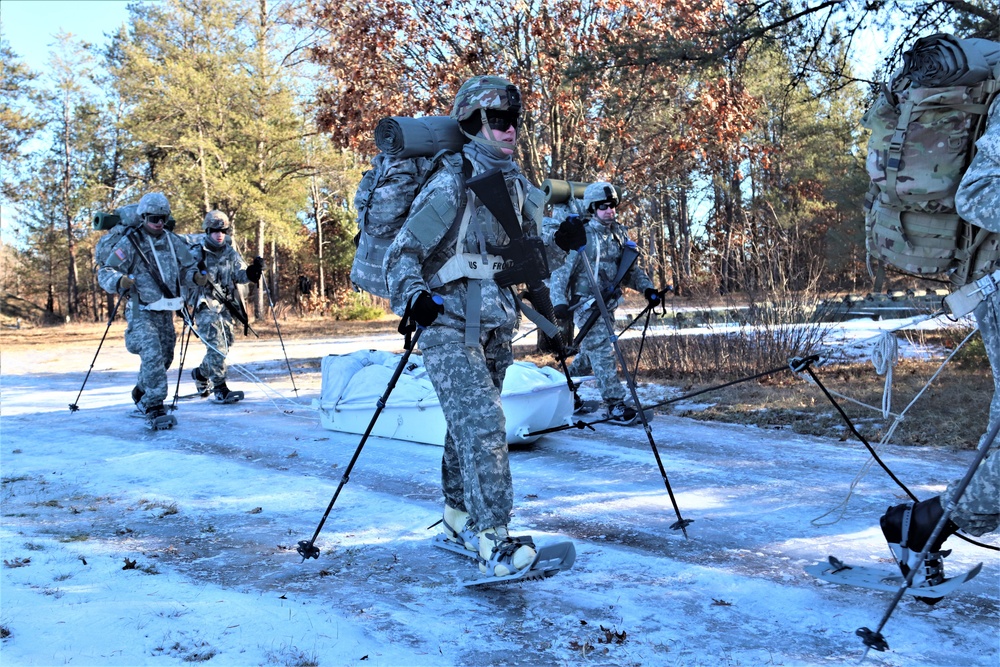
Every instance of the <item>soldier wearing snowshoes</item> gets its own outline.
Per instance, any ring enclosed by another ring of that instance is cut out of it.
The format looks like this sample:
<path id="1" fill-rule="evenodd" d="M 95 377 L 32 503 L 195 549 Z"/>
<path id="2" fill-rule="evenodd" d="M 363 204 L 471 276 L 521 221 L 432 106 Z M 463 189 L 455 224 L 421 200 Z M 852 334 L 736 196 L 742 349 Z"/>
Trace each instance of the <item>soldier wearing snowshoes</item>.
<path id="1" fill-rule="evenodd" d="M 233 391 L 228 387 L 226 358 L 234 340 L 234 321 L 230 309 L 241 310 L 245 319 L 246 313 L 240 286 L 260 281 L 264 260 L 257 256 L 249 267 L 229 240 L 233 228 L 229 218 L 223 211 L 211 210 L 204 216 L 203 233 L 192 237 L 192 250 L 196 257 L 200 268 L 206 272 L 208 282 L 197 289 L 193 297 L 195 323 L 199 337 L 206 346 L 206 353 L 200 365 L 192 369 L 191 375 L 199 395 L 206 397 L 213 392 L 216 401 L 223 403 L 235 403 L 244 397 L 243 391 Z"/>
<path id="2" fill-rule="evenodd" d="M 943 541 L 959 530 L 977 536 L 996 531 L 1000 522 L 1000 457 L 997 453 L 998 442 L 994 441 L 990 451 L 980 464 L 937 539 L 930 547 L 926 561 L 920 564 L 918 557 L 945 511 L 945 505 L 952 500 L 959 482 L 953 481 L 943 494 L 923 501 L 890 507 L 880 520 L 881 528 L 904 575 L 914 568 L 919 568 L 914 579 L 914 586 L 939 584 L 945 578 L 943 560 L 951 551 L 942 549 Z M 991 232 L 1000 232 L 1000 98 L 996 98 L 990 109 L 985 132 L 976 143 L 977 151 L 962 179 L 955 197 L 956 210 L 962 218 Z M 987 434 L 1000 422 L 1000 288 L 1000 270 L 984 275 L 973 274 L 971 278 L 986 286 L 981 292 L 986 295 L 973 312 L 988 356 L 995 384 L 990 410 Z M 918 598 L 932 605 L 941 598 Z"/>
<path id="3" fill-rule="evenodd" d="M 560 226 L 554 237 L 555 243 L 562 249 L 586 252 L 602 291 L 607 294 L 606 304 L 612 316 L 621 299 L 621 290 L 615 281 L 626 246 L 630 243 L 625 228 L 618 222 L 616 210 L 620 202 L 616 189 L 609 182 L 594 182 L 585 189 L 583 203 L 590 217 L 569 216 Z M 625 389 L 618 378 L 618 365 L 606 326 L 598 321 L 581 339 L 579 353 L 571 372 L 582 372 L 584 363 L 588 362 L 595 376 L 610 421 L 623 424 L 633 424 L 638 417 L 636 408 L 625 403 Z M 597 307 L 591 282 L 578 253 L 571 253 L 551 277 L 551 297 L 556 317 L 563 320 L 573 317 L 576 328 L 582 327 Z M 642 292 L 650 304 L 659 303 L 660 295 L 643 269 L 634 263 L 624 275 L 619 284 Z"/>
<path id="4" fill-rule="evenodd" d="M 132 392 L 132 398 L 152 429 L 167 429 L 176 424 L 176 418 L 166 413 L 163 404 L 168 392 L 166 372 L 173 360 L 176 335 L 173 319 L 175 312 L 183 309 L 187 292 L 207 279 L 197 269 L 197 263 L 184 239 L 163 228 L 170 216 L 169 202 L 161 192 L 145 194 L 140 200 L 136 212 L 141 223 L 113 247 L 106 262 L 98 271 L 99 284 L 110 294 L 127 294 L 125 344 L 129 352 L 140 356 L 141 362 L 137 384 Z"/>
<path id="5" fill-rule="evenodd" d="M 513 506 L 513 492 L 500 391 L 507 368 L 513 363 L 512 339 L 518 316 L 513 293 L 499 287 L 494 279 L 480 275 L 442 278 L 439 269 L 463 247 L 463 252 L 478 253 L 488 245 L 502 246 L 510 242 L 498 220 L 452 172 L 441 168 L 417 194 L 406 222 L 388 250 L 385 262 L 391 304 L 397 315 L 409 314 L 423 330 L 419 341 L 426 369 L 439 399 L 448 426 L 442 463 L 445 538 L 477 555 L 481 571 L 495 578 L 530 569 L 536 552 L 530 539 L 511 537 L 507 529 Z M 537 235 L 542 214 L 543 194 L 528 182 L 513 159 L 521 115 L 520 91 L 509 81 L 497 76 L 473 76 L 458 91 L 451 114 L 469 140 L 462 152 L 475 175 L 498 167 L 525 235 Z M 448 234 L 463 203 L 470 199 L 474 207 L 465 240 Z"/>

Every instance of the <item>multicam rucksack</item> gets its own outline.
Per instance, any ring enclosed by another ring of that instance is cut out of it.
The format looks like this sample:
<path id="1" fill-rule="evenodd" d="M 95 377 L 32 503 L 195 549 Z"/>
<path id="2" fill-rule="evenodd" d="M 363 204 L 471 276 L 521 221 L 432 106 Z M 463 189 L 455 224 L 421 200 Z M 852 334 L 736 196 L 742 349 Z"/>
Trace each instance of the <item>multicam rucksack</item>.
<path id="1" fill-rule="evenodd" d="M 961 219 L 955 211 L 954 194 L 975 150 L 975 142 L 983 131 L 990 102 L 997 93 L 1000 76 L 1000 44 L 980 39 L 963 40 L 941 34 L 921 39 L 904 56 L 904 66 L 882 90 L 876 103 L 864 116 L 863 125 L 871 130 L 866 167 L 872 182 L 866 201 L 866 244 L 869 256 L 914 275 L 925 276 L 947 273 L 958 286 L 993 268 L 1000 258 L 996 236 Z"/>

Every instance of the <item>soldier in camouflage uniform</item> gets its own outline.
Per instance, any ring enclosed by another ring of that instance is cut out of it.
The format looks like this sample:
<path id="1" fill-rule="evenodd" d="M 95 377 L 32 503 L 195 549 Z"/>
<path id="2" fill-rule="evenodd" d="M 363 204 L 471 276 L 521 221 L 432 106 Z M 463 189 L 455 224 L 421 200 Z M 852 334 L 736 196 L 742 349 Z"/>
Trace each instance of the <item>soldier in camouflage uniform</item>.
<path id="1" fill-rule="evenodd" d="M 148 193 L 141 198 L 136 212 L 141 224 L 113 247 L 105 264 L 99 269 L 98 279 L 103 289 L 112 294 L 127 293 L 130 300 L 124 311 L 128 324 L 125 334 L 125 344 L 129 352 L 140 356 L 141 362 L 137 384 L 132 393 L 136 406 L 144 413 L 151 428 L 170 428 L 176 421 L 172 415 L 167 415 L 162 404 L 168 392 L 166 372 L 172 362 L 176 335 L 173 322 L 174 312 L 183 308 L 185 294 L 198 283 L 204 284 L 205 278 L 197 269 L 196 262 L 183 238 L 164 229 L 170 214 L 169 204 L 163 193 Z"/>
<path id="2" fill-rule="evenodd" d="M 199 337 L 206 346 L 206 352 L 200 366 L 193 368 L 191 374 L 199 394 L 204 397 L 214 390 L 215 399 L 222 403 L 234 403 L 245 397 L 242 391 L 232 392 L 227 385 L 227 369 L 226 358 L 234 339 L 234 318 L 220 299 L 225 298 L 232 305 L 243 308 L 239 285 L 260 281 L 264 260 L 257 256 L 249 267 L 227 238 L 233 228 L 228 217 L 223 211 L 213 210 L 207 213 L 203 221 L 203 233 L 192 238 L 192 248 L 201 268 L 207 272 L 208 283 L 196 291 L 195 298 L 195 321 Z"/>
<path id="3" fill-rule="evenodd" d="M 424 328 L 419 341 L 428 374 L 434 386 L 448 426 L 442 463 L 442 486 L 445 499 L 444 524 L 445 537 L 479 553 L 481 571 L 498 577 L 531 566 L 535 553 L 533 545 L 513 541 L 506 528 L 514 505 L 504 417 L 500 397 L 504 376 L 512 361 L 512 337 L 519 316 L 511 289 L 501 289 L 491 277 L 478 276 L 442 277 L 447 261 L 462 252 L 486 254 L 486 245 L 504 246 L 510 241 L 497 220 L 472 192 L 464 188 L 451 170 L 439 169 L 416 196 L 405 224 L 386 253 L 385 266 L 391 304 L 396 314 L 408 314 Z M 478 75 L 464 83 L 457 93 L 452 114 L 470 140 L 462 152 L 475 175 L 497 166 L 501 171 L 525 235 L 537 234 L 542 216 L 543 194 L 529 183 L 512 159 L 519 127 L 521 106 L 519 90 L 504 78 Z M 463 198 L 473 207 L 465 238 L 450 234 Z"/>
<path id="4" fill-rule="evenodd" d="M 994 441 L 990 453 L 982 462 L 956 506 L 947 525 L 931 548 L 926 563 L 915 576 L 914 585 L 939 583 L 944 577 L 943 559 L 949 552 L 942 552 L 941 547 L 946 538 L 958 530 L 977 536 L 996 531 L 1000 522 L 1000 457 L 997 453 L 999 443 Z M 955 197 L 957 211 L 964 220 L 993 232 L 1000 232 L 1000 96 L 991 105 L 985 132 L 976 144 L 977 152 L 963 177 Z M 880 520 L 882 530 L 904 574 L 919 564 L 916 559 L 943 513 L 941 495 L 927 500 L 890 507 Z M 993 373 L 995 388 L 991 401 L 988 431 L 1000 421 L 1000 289 L 987 296 L 976 308 L 974 313 Z M 951 498 L 958 484 L 958 479 L 949 485 L 942 497 Z M 918 598 L 931 604 L 941 598 Z"/>
<path id="5" fill-rule="evenodd" d="M 618 271 L 624 247 L 628 239 L 625 228 L 617 222 L 616 211 L 619 201 L 617 193 L 609 182 L 596 182 L 587 186 L 584 195 L 584 203 L 590 216 L 583 224 L 585 237 L 577 230 L 580 241 L 586 240 L 584 249 L 602 291 L 607 291 L 612 285 Z M 579 356 L 585 357 L 596 376 L 599 390 L 611 420 L 623 424 L 633 424 L 638 416 L 635 408 L 625 404 L 626 391 L 618 378 L 618 364 L 606 326 L 600 319 L 584 337 L 580 344 Z M 570 302 L 575 304 L 574 324 L 579 328 L 586 322 L 592 310 L 599 308 L 593 298 L 593 289 L 585 266 L 578 253 L 572 253 L 551 276 L 551 294 L 555 313 L 558 319 L 568 319 L 571 315 Z M 642 268 L 634 264 L 625 275 L 620 284 L 642 292 L 651 304 L 659 302 L 659 296 L 650 279 Z M 582 224 L 571 217 L 560 226 L 560 232 L 565 233 L 575 225 Z M 607 307 L 612 316 L 620 300 L 620 289 Z M 581 366 L 575 359 L 576 370 Z"/>

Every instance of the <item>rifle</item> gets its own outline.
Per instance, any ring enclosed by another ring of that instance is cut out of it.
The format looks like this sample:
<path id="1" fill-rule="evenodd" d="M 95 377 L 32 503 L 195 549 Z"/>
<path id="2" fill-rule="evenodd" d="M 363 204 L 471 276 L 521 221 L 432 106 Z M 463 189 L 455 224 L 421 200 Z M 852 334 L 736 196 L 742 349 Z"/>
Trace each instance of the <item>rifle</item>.
<path id="1" fill-rule="evenodd" d="M 624 246 L 616 275 L 609 289 L 602 292 L 605 304 L 621 295 L 620 283 L 635 263 L 639 255 L 636 245 L 631 241 L 627 241 Z M 595 307 L 577 334 L 572 343 L 573 347 L 578 349 L 581 342 L 594 325 L 601 314 L 600 309 Z"/>
<path id="2" fill-rule="evenodd" d="M 511 241 L 508 245 L 500 247 L 487 246 L 488 252 L 501 255 L 511 266 L 495 273 L 494 279 L 501 288 L 523 283 L 527 286 L 527 297 L 534 310 L 521 305 L 525 313 L 547 336 L 557 341 L 559 349 L 558 357 L 571 392 L 575 393 L 576 388 L 570 377 L 565 360 L 567 355 L 564 341 L 558 327 L 553 323 L 555 319 L 548 286 L 543 282 L 550 276 L 544 243 L 539 237 L 526 237 L 521 228 L 502 174 L 499 168 L 494 168 L 467 180 L 466 184 L 496 218 Z"/>
<path id="3" fill-rule="evenodd" d="M 212 291 L 212 296 L 222 304 L 234 319 L 243 325 L 244 329 L 244 337 L 249 333 L 253 333 L 258 339 L 259 336 L 252 328 L 249 323 L 248 316 L 244 308 L 239 304 L 233 302 L 215 282 L 209 279 L 207 285 Z"/>

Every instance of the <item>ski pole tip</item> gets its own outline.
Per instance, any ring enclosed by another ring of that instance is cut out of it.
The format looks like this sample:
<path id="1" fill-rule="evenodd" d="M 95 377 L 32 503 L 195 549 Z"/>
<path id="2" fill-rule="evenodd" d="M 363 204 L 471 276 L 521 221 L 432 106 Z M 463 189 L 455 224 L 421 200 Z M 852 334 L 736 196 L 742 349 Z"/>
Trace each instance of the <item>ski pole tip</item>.
<path id="1" fill-rule="evenodd" d="M 298 541 L 296 552 L 302 557 L 302 562 L 309 558 L 319 559 L 320 551 L 318 547 L 316 547 L 312 541 L 306 540 Z"/>
<path id="2" fill-rule="evenodd" d="M 75 412 L 79 410 L 79 408 L 77 404 L 73 403 L 68 405 L 71 412 Z"/>
<path id="3" fill-rule="evenodd" d="M 880 632 L 873 631 L 866 627 L 857 629 L 855 634 L 861 638 L 867 649 L 873 649 L 882 652 L 887 651 L 889 647 L 886 640 Z"/>

